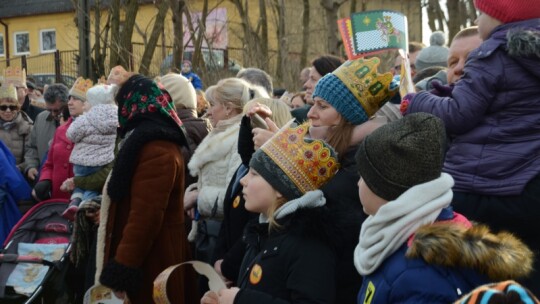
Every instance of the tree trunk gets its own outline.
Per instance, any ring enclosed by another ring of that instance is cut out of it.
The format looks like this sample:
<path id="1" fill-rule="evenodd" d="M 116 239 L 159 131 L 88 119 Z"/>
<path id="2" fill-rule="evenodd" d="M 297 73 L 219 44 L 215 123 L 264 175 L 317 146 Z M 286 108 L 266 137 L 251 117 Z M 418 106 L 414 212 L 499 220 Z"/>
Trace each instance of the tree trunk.
<path id="1" fill-rule="evenodd" d="M 173 15 L 173 25 L 174 33 L 173 50 L 171 67 L 171 71 L 175 72 L 179 72 L 181 63 L 183 59 L 183 51 L 184 47 L 183 42 L 183 25 L 182 14 L 184 10 L 185 1 L 181 0 L 171 0 L 170 4 Z"/>
<path id="2" fill-rule="evenodd" d="M 94 28 L 94 39 L 95 43 L 93 47 L 94 55 L 94 74 L 96 78 L 98 78 L 105 75 L 104 59 L 101 55 L 102 49 L 101 43 L 101 39 L 107 40 L 105 35 L 102 39 L 101 35 L 101 31 L 100 27 L 101 21 L 101 0 L 95 0 L 94 21 L 95 21 Z"/>
<path id="3" fill-rule="evenodd" d="M 118 64 L 123 65 L 127 70 L 127 68 L 131 69 L 132 65 L 131 63 L 132 43 L 132 39 L 134 27 L 139 6 L 138 4 L 138 0 L 126 0 L 125 4 L 126 10 L 125 16 L 126 16 L 123 29 L 121 33 L 121 39 L 120 50 L 119 54 L 120 56 Z"/>
<path id="4" fill-rule="evenodd" d="M 329 54 L 338 55 L 339 57 L 339 48 L 341 44 L 338 38 L 338 28 L 337 24 L 339 7 L 347 0 L 340 1 L 330 0 L 321 0 L 320 3 L 324 9 L 326 14 L 327 36 L 327 51 Z"/>
<path id="5" fill-rule="evenodd" d="M 461 28 L 463 17 L 464 13 L 460 9 L 461 0 L 459 1 L 456 0 L 452 1 L 447 1 L 448 22 L 447 27 L 448 25 L 448 41 L 454 37 L 454 36 Z"/>
<path id="6" fill-rule="evenodd" d="M 145 47 L 140 66 L 139 73 L 144 75 L 148 75 L 149 69 L 150 64 L 153 57 L 156 46 L 163 28 L 165 19 L 169 6 L 168 0 L 162 0 L 158 5 L 158 12 L 156 17 L 153 28 L 152 33 L 148 42 Z"/>
<path id="7" fill-rule="evenodd" d="M 259 8 L 260 16 L 259 21 L 260 27 L 258 26 L 261 30 L 260 35 L 255 35 L 261 39 L 257 39 L 260 44 L 261 56 L 263 58 L 269 58 L 268 35 L 268 20 L 266 10 L 266 4 L 265 0 L 259 0 Z M 268 71 L 269 64 L 269 60 L 262 60 L 262 64 L 261 67 L 264 71 Z"/>
<path id="8" fill-rule="evenodd" d="M 303 25 L 302 34 L 302 44 L 300 65 L 303 68 L 307 66 L 307 55 L 309 44 L 309 34 L 310 12 L 310 5 L 309 0 L 303 0 L 303 12 L 302 27 Z"/>
<path id="9" fill-rule="evenodd" d="M 111 18 L 111 33 L 110 56 L 110 63 L 109 65 L 111 69 L 118 64 L 119 51 L 120 43 L 120 0 L 111 0 L 111 14 L 110 12 Z"/>
<path id="10" fill-rule="evenodd" d="M 287 69 L 288 46 L 286 34 L 286 16 L 285 5 L 284 0 L 275 0 L 278 11 L 277 15 L 278 17 L 278 27 L 277 31 L 278 41 L 278 56 L 276 74 L 277 78 L 283 80 Z"/>

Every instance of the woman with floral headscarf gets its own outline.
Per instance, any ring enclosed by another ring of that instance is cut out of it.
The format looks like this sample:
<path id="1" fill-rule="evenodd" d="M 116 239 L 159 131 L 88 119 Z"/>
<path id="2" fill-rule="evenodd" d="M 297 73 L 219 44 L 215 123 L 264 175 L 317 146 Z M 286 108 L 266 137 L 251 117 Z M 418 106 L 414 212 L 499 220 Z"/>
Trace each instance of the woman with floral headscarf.
<path id="1" fill-rule="evenodd" d="M 101 209 L 97 253 L 97 272 L 96 276 L 101 284 L 113 289 L 120 297 L 128 297 L 132 303 L 152 303 L 153 279 L 166 268 L 189 259 L 189 251 L 184 222 L 183 198 L 184 180 L 184 163 L 180 147 L 187 145 L 186 139 L 181 122 L 177 115 L 170 94 L 160 90 L 156 83 L 142 75 L 127 75 L 116 96 L 119 114 L 119 135 L 121 139 L 116 161 L 104 191 Z M 172 303 L 191 303 L 198 299 L 188 297 L 195 288 L 186 285 L 195 281 L 182 274 L 174 274 L 168 296 Z M 116 67 L 111 74 L 119 72 Z"/>

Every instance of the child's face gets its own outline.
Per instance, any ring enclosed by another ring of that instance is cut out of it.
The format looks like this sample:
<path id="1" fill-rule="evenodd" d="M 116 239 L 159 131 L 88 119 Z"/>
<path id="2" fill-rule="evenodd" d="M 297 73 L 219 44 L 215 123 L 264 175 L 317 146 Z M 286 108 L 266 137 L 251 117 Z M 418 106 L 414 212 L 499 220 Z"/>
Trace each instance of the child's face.
<path id="1" fill-rule="evenodd" d="M 253 169 L 250 169 L 247 175 L 242 178 L 240 182 L 243 187 L 243 196 L 245 200 L 245 207 L 248 211 L 265 214 L 266 215 L 270 207 L 283 196 L 278 192 L 260 175 Z"/>
<path id="2" fill-rule="evenodd" d="M 478 27 L 478 31 L 481 39 L 485 41 L 485 40 L 489 38 L 490 35 L 496 26 L 503 24 L 502 22 L 480 11 L 480 13 L 478 17 L 475 21 L 475 23 Z"/>
<path id="3" fill-rule="evenodd" d="M 387 202 L 383 199 L 378 196 L 374 193 L 372 191 L 366 184 L 361 177 L 358 183 L 359 191 L 359 197 L 365 213 L 369 215 L 375 215 L 379 208 Z"/>

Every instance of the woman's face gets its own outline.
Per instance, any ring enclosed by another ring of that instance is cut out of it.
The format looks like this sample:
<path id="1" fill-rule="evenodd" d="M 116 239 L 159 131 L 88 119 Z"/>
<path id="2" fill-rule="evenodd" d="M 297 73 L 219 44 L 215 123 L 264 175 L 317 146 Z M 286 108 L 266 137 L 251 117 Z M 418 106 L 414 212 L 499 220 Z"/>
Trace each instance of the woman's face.
<path id="1" fill-rule="evenodd" d="M 311 121 L 312 126 L 316 127 L 327 126 L 334 126 L 338 125 L 342 118 L 340 113 L 332 106 L 329 103 L 318 97 L 314 98 L 314 105 L 310 109 L 307 116 Z"/>
<path id="2" fill-rule="evenodd" d="M 294 109 L 299 108 L 305 105 L 305 103 L 302 97 L 300 96 L 295 96 L 291 101 L 291 107 Z"/>
<path id="3" fill-rule="evenodd" d="M 240 182 L 243 187 L 243 196 L 245 200 L 245 208 L 249 211 L 257 213 L 261 213 L 266 215 L 270 207 L 279 200 L 283 196 L 278 192 L 260 175 L 253 169 L 250 169 L 247 175 L 242 178 Z"/>
<path id="4" fill-rule="evenodd" d="M 306 94 L 305 97 L 308 102 L 312 99 L 312 95 L 314 91 L 316 85 L 322 76 L 320 75 L 314 67 L 311 67 L 310 70 L 308 79 L 304 85 Z"/>
<path id="5" fill-rule="evenodd" d="M 19 111 L 18 101 L 6 98 L 2 98 L 1 100 L 0 98 L 0 119 L 1 119 L 6 122 L 9 122 L 15 119 Z"/>
<path id="6" fill-rule="evenodd" d="M 210 120 L 213 127 L 216 127 L 219 121 L 223 120 L 228 119 L 229 113 L 230 111 L 226 106 L 219 102 L 212 102 L 212 104 L 207 113 L 208 113 L 207 116 Z"/>
<path id="7" fill-rule="evenodd" d="M 71 117 L 76 117 L 80 115 L 84 112 L 84 103 L 83 101 L 72 96 L 69 97 L 68 106 L 69 112 Z"/>

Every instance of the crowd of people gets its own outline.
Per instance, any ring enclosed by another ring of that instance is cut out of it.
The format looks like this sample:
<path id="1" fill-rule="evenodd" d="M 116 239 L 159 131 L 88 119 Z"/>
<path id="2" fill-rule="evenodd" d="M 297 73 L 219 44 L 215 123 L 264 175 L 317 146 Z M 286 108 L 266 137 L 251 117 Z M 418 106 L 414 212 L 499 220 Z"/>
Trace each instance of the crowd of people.
<path id="1" fill-rule="evenodd" d="M 169 303 L 540 303 L 534 295 L 540 292 L 540 47 L 540 11 L 519 1 L 475 0 L 479 15 L 476 26 L 460 30 L 447 48 L 444 32 L 433 32 L 429 47 L 411 41 L 407 61 L 398 55 L 392 68 L 384 71 L 377 55 L 348 61 L 333 55 L 319 55 L 300 73 L 297 93 L 274 89 L 270 74 L 254 67 L 241 70 L 236 77 L 225 78 L 205 88 L 188 60 L 182 63 L 181 74 L 171 73 L 153 79 L 115 66 L 104 84 L 79 77 L 71 89 L 60 83 L 46 87 L 41 108 L 32 101 L 24 69 L 7 67 L 0 91 L 0 242 L 4 241 L 13 226 L 33 204 L 50 199 L 70 200 L 62 216 L 74 223 L 70 267 L 66 276 L 70 302 L 82 303 L 86 291 L 98 283 L 111 289 L 118 298 L 145 304 L 155 301 L 154 279 L 168 267 L 193 259 L 209 263 L 228 287 L 210 291 L 206 279 L 187 268 L 175 271 L 165 284 Z M 416 91 L 400 97 L 399 86 L 404 62 L 409 62 Z"/>

